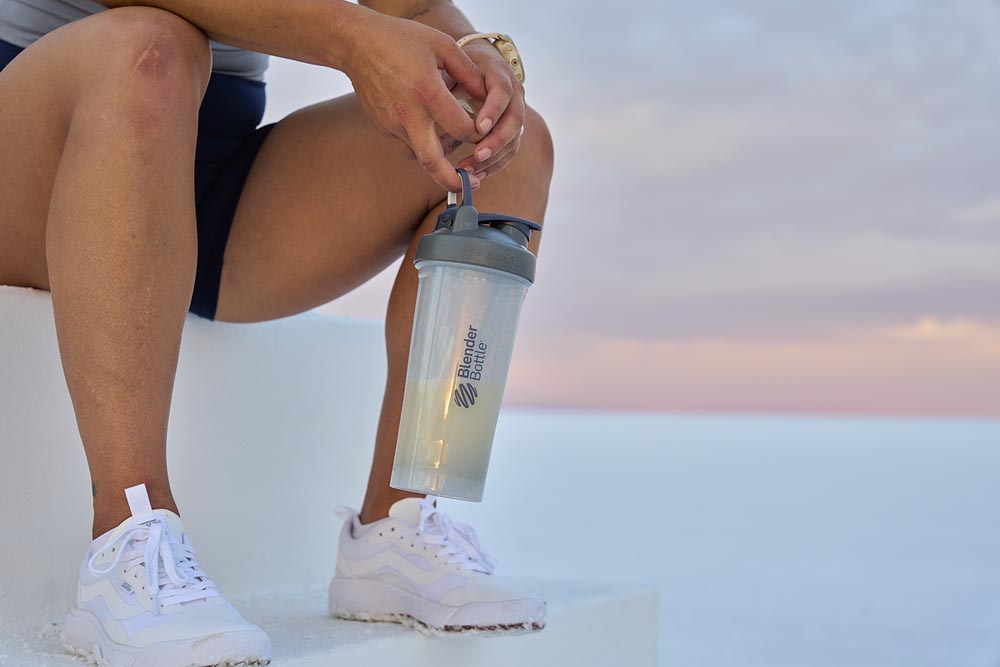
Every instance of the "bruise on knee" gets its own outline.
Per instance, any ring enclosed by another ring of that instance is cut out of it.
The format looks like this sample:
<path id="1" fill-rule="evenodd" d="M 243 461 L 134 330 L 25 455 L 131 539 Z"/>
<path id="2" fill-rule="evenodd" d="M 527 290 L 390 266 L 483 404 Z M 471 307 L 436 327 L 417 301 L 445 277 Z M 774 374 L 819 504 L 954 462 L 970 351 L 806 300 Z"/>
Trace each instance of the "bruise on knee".
<path id="1" fill-rule="evenodd" d="M 168 63 L 168 57 L 160 45 L 160 39 L 158 36 L 152 43 L 148 44 L 138 56 L 132 70 L 132 75 L 141 75 L 156 79 L 163 78 L 166 72 Z"/>

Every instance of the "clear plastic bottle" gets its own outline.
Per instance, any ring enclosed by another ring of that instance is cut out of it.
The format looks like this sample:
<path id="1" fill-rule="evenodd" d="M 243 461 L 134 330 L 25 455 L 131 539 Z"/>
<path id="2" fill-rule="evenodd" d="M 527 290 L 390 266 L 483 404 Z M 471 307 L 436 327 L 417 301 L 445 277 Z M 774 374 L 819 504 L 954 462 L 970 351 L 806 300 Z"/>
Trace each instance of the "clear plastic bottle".
<path id="1" fill-rule="evenodd" d="M 391 483 L 395 488 L 474 501 L 482 500 L 496 425 L 509 367 L 523 299 L 534 278 L 535 257 L 526 249 L 530 232 L 541 228 L 535 223 L 510 216 L 478 213 L 471 205 L 471 196 L 466 186 L 461 207 L 450 205 L 440 216 L 436 230 L 422 239 L 415 258 L 419 280 L 406 383 Z M 460 171 L 466 184 L 468 175 Z"/>

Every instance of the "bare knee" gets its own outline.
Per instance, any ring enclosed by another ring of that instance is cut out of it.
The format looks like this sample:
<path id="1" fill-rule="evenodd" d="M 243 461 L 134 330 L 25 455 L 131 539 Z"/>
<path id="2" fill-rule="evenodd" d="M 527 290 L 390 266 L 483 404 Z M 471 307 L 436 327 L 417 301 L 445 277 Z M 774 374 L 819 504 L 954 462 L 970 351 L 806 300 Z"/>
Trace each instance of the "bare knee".
<path id="1" fill-rule="evenodd" d="M 130 6 L 112 9 L 94 16 L 103 18 L 102 33 L 108 36 L 119 56 L 118 64 L 128 69 L 134 78 L 155 80 L 178 79 L 206 86 L 211 70 L 212 58 L 207 36 L 198 28 L 186 20 L 170 12 L 152 7 Z"/>
<path id="2" fill-rule="evenodd" d="M 81 21 L 94 21 L 88 39 L 93 41 L 99 56 L 89 65 L 82 95 L 96 109 L 126 126 L 141 127 L 145 133 L 155 133 L 156 128 L 177 122 L 196 123 L 197 113 L 211 73 L 212 59 L 207 37 L 196 27 L 177 15 L 152 7 L 129 6 L 106 10 Z"/>
<path id="3" fill-rule="evenodd" d="M 537 176 L 543 177 L 547 180 L 551 179 L 554 163 L 554 143 L 548 127 L 543 117 L 534 108 L 529 106 L 526 111 L 524 125 L 524 129 L 521 139 L 518 158 L 525 154 L 532 168 L 537 170 Z"/>
<path id="4" fill-rule="evenodd" d="M 552 179 L 554 160 L 554 146 L 552 136 L 542 116 L 535 109 L 528 107 L 525 115 L 523 132 L 521 136 L 518 152 L 513 164 L 521 173 L 521 184 L 518 189 L 522 194 L 522 201 L 526 207 L 525 214 L 540 224 L 544 224 L 544 213 L 547 206 L 550 184 Z M 533 234 L 528 248 L 537 255 L 539 250 L 540 234 Z"/>

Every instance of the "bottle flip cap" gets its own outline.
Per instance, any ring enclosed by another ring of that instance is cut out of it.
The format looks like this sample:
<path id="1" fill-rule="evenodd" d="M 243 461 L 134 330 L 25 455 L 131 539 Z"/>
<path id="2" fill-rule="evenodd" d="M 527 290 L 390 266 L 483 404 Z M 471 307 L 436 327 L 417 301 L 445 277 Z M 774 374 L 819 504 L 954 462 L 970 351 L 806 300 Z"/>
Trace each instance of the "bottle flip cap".
<path id="1" fill-rule="evenodd" d="M 415 263 L 428 260 L 451 262 L 483 267 L 509 273 L 533 283 L 535 274 L 536 258 L 527 248 L 531 232 L 541 230 L 541 226 L 535 222 L 504 214 L 480 213 L 472 204 L 471 187 L 468 174 L 465 170 L 457 170 L 462 182 L 462 203 L 458 205 L 456 193 L 449 193 L 447 208 L 439 215 L 434 232 L 426 235 L 420 241 L 415 257 Z"/>

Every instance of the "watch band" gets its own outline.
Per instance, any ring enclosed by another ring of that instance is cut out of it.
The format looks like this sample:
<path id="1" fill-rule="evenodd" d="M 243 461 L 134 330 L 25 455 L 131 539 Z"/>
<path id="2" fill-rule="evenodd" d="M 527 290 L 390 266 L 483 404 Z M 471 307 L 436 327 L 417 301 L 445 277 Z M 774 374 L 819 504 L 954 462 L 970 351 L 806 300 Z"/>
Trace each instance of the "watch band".
<path id="1" fill-rule="evenodd" d="M 476 39 L 487 39 L 507 61 L 513 70 L 516 78 L 519 82 L 523 83 L 525 79 L 525 75 L 523 63 L 519 52 L 516 45 L 509 35 L 501 33 L 474 33 L 463 37 L 456 41 L 460 48 L 469 42 Z"/>

